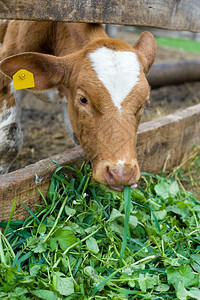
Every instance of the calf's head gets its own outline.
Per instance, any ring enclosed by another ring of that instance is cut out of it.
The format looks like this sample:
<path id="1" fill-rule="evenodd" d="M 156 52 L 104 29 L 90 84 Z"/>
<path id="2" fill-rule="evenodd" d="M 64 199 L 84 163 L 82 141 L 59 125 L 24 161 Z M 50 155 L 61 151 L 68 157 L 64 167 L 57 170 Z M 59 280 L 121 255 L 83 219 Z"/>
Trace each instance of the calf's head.
<path id="1" fill-rule="evenodd" d="M 69 117 L 74 131 L 81 145 L 88 157 L 93 163 L 93 178 L 97 181 L 107 186 L 112 189 L 119 191 L 123 190 L 124 185 L 130 185 L 134 188 L 140 176 L 140 172 L 137 160 L 136 151 L 136 134 L 143 106 L 149 97 L 150 89 L 145 76 L 153 62 L 156 54 L 156 48 L 153 36 L 149 33 L 145 32 L 139 38 L 133 47 L 124 42 L 107 38 L 96 40 L 89 44 L 81 50 L 75 53 L 62 57 L 58 57 L 36 53 L 24 53 L 10 57 L 1 62 L 1 67 L 2 72 L 11 78 L 19 69 L 25 69 L 33 73 L 35 81 L 35 87 L 31 90 L 40 91 L 55 87 L 62 88 L 68 100 Z"/>

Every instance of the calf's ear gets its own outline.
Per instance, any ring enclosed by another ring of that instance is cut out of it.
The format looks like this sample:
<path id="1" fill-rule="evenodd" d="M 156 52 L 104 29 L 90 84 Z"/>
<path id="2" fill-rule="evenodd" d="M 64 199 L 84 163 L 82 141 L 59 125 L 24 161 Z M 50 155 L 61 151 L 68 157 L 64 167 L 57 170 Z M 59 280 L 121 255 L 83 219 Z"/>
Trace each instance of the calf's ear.
<path id="1" fill-rule="evenodd" d="M 61 83 L 65 75 L 65 68 L 61 58 L 55 57 L 55 56 L 37 53 L 28 53 L 24 53 L 12 56 L 9 57 L 0 62 L 0 70 L 6 75 L 12 79 L 15 73 L 22 69 L 24 69 L 32 73 L 34 77 L 35 86 L 32 90 L 43 90 L 48 89 L 54 87 L 60 83 Z"/>
<path id="2" fill-rule="evenodd" d="M 141 55 L 142 59 L 142 63 L 144 70 L 145 74 L 148 73 L 149 70 L 155 59 L 156 55 L 156 45 L 155 40 L 153 36 L 150 32 L 143 32 L 138 39 L 134 45 L 133 48 L 137 50 Z"/>

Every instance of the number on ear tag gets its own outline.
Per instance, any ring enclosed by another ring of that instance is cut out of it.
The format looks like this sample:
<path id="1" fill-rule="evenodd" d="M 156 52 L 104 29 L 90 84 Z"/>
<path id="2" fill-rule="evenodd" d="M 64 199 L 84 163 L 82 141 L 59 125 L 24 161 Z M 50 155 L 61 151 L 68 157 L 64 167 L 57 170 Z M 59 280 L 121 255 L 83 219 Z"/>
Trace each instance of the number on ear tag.
<path id="1" fill-rule="evenodd" d="M 35 86 L 33 73 L 30 72 L 24 69 L 20 69 L 20 70 L 16 72 L 13 76 L 14 87 L 16 90 L 30 88 L 36 87 Z"/>

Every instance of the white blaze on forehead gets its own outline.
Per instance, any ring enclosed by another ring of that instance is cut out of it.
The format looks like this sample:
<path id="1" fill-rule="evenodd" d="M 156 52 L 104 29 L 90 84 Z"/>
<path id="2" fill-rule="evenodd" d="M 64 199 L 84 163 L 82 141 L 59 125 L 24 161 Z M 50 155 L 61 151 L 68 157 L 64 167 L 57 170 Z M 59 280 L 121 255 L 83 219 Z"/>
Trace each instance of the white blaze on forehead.
<path id="1" fill-rule="evenodd" d="M 109 49 L 105 47 L 102 47 L 91 53 L 89 55 L 93 68 L 95 71 L 99 80 L 102 82 L 108 91 L 114 104 L 118 109 L 121 113 L 121 105 L 124 99 L 126 98 L 138 81 L 140 73 L 140 67 L 138 59 L 136 54 L 132 52 L 128 51 L 116 51 Z"/>

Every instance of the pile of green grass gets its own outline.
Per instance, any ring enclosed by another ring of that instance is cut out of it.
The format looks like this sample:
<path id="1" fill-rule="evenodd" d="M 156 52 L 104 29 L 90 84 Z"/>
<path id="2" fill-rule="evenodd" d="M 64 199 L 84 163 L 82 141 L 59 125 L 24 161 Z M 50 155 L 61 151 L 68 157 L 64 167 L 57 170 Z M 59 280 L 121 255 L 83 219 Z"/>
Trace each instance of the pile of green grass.
<path id="1" fill-rule="evenodd" d="M 1 234 L 0 245 L 0 299 L 18 300 L 39 299 L 55 300 L 60 299 L 163 299 L 200 299 L 200 203 L 194 195 L 182 189 L 174 173 L 169 179 L 165 175 L 157 176 L 149 174 L 143 174 L 144 184 L 137 189 L 131 191 L 131 196 L 129 200 L 129 187 L 124 191 L 126 202 L 125 204 L 123 194 L 110 192 L 92 181 L 90 167 L 87 165 L 76 171 L 76 179 L 63 174 L 59 166 L 53 176 L 47 198 L 42 197 L 44 204 L 38 206 L 35 214 L 28 209 L 31 215 L 24 221 L 11 221 L 0 224 L 6 230 Z"/>

